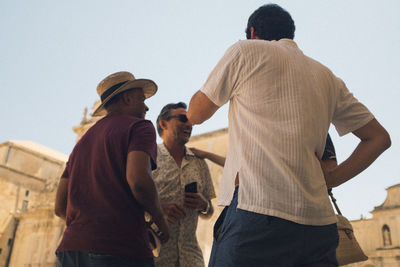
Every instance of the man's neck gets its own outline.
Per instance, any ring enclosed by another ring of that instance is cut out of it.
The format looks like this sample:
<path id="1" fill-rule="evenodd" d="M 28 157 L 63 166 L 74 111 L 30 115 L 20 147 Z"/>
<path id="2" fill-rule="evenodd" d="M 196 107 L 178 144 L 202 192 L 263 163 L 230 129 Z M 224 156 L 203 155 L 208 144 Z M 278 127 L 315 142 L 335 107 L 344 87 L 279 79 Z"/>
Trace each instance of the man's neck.
<path id="1" fill-rule="evenodd" d="M 185 145 L 180 143 L 175 142 L 177 141 L 163 140 L 164 141 L 164 145 L 179 167 L 181 166 L 182 161 L 185 154 Z"/>
<path id="2" fill-rule="evenodd" d="M 111 111 L 106 113 L 108 114 L 105 116 L 111 116 L 124 114 L 122 112 L 118 111 Z"/>

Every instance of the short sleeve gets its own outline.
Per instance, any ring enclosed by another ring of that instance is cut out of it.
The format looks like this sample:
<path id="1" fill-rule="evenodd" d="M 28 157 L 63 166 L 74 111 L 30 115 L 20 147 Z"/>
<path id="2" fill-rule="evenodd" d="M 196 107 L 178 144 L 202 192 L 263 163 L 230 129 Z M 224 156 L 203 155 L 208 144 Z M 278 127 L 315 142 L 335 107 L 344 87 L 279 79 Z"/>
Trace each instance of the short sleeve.
<path id="1" fill-rule="evenodd" d="M 216 197 L 214 188 L 210 173 L 207 163 L 204 160 L 200 159 L 199 158 L 200 162 L 201 172 L 201 176 L 203 180 L 204 186 L 202 194 L 206 199 L 210 200 Z"/>
<path id="2" fill-rule="evenodd" d="M 75 146 L 72 151 L 68 158 L 68 159 L 65 165 L 65 168 L 60 178 L 70 178 L 71 168 L 71 162 L 73 162 L 74 161 L 76 152 L 77 146 Z"/>
<path id="3" fill-rule="evenodd" d="M 222 106 L 230 100 L 234 93 L 236 88 L 236 84 L 239 76 L 241 64 L 239 64 L 241 59 L 240 48 L 240 42 L 237 42 L 228 49 L 212 71 L 208 77 L 206 82 L 200 90 L 202 92 L 215 104 L 218 106 Z"/>
<path id="4" fill-rule="evenodd" d="M 68 161 L 66 165 L 66 166 L 61 176 L 61 178 L 69 178 L 68 165 Z"/>
<path id="5" fill-rule="evenodd" d="M 336 156 L 335 149 L 333 143 L 329 134 L 328 135 L 326 141 L 326 143 L 324 151 L 322 158 L 322 160 L 333 160 L 338 161 L 336 160 Z"/>
<path id="6" fill-rule="evenodd" d="M 146 120 L 142 120 L 133 124 L 131 127 L 131 131 L 128 148 L 128 153 L 132 151 L 141 151 L 145 152 L 149 155 L 151 160 L 152 170 L 157 168 L 156 162 L 157 152 L 157 148 L 155 130 L 153 125 L 150 121 Z"/>
<path id="7" fill-rule="evenodd" d="M 339 92 L 332 121 L 336 129 L 340 136 L 344 135 L 360 128 L 366 124 L 374 118 L 373 114 L 361 103 L 350 93 L 343 81 L 337 78 L 338 80 Z"/>

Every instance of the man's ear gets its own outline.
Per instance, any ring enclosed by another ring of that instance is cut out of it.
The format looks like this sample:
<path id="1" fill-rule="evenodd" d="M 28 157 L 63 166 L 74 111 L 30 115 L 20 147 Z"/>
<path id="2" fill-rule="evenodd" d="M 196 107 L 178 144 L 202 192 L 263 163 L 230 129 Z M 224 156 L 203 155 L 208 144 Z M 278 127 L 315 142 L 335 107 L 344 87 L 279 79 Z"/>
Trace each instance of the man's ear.
<path id="1" fill-rule="evenodd" d="M 252 27 L 250 28 L 251 38 L 250 37 L 251 40 L 258 39 L 260 38 L 255 34 L 255 30 L 254 27 Z"/>
<path id="2" fill-rule="evenodd" d="M 127 92 L 124 92 L 121 94 L 121 98 L 125 104 L 127 104 L 131 103 L 132 99 L 132 97 L 130 93 L 128 92 L 130 91 L 125 91 Z"/>
<path id="3" fill-rule="evenodd" d="M 166 120 L 161 120 L 160 119 L 159 124 L 161 128 L 161 129 L 166 130 L 168 128 L 168 124 Z"/>

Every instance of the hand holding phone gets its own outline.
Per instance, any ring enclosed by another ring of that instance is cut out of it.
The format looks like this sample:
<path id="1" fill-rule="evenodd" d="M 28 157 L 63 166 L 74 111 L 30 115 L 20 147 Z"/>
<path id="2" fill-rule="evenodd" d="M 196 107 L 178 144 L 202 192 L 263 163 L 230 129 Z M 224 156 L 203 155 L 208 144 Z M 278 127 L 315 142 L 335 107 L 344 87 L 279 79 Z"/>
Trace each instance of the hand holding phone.
<path id="1" fill-rule="evenodd" d="M 191 182 L 193 183 L 186 184 L 185 187 L 185 192 L 193 193 L 197 193 L 197 182 Z"/>

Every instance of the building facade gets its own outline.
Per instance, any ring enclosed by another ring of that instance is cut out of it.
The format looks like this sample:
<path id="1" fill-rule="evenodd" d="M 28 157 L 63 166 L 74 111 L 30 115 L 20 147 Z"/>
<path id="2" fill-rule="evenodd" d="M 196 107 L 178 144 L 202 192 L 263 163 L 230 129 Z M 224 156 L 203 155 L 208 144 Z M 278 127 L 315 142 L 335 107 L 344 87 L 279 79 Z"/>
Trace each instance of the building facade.
<path id="1" fill-rule="evenodd" d="M 59 178 L 64 168 L 67 157 L 60 153 L 31 142 L 21 141 L 11 141 L 0 144 L 0 260 L 0 266 L 11 266 L 15 267 L 26 266 L 56 266 L 56 260 L 54 252 L 64 228 L 64 222 L 58 218 L 54 216 L 54 204 L 55 192 Z"/>
<path id="2" fill-rule="evenodd" d="M 400 267 L 400 183 L 387 188 L 387 195 L 386 199 L 382 205 L 376 207 L 371 211 L 372 217 L 371 219 L 363 219 L 351 221 L 355 235 L 365 253 L 369 258 L 367 261 L 348 265 L 354 267 L 364 267 L 371 266 L 380 267 L 387 266 Z"/>

